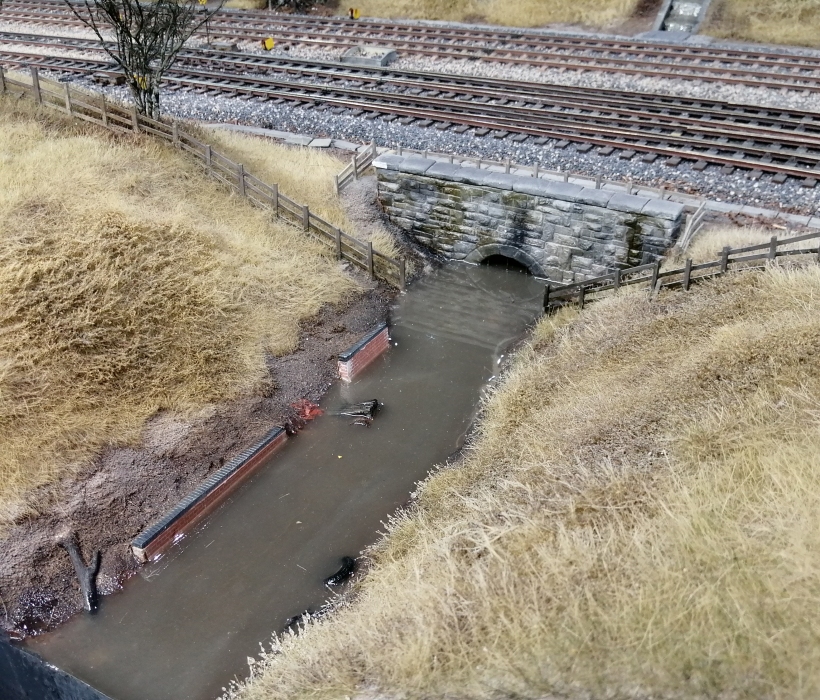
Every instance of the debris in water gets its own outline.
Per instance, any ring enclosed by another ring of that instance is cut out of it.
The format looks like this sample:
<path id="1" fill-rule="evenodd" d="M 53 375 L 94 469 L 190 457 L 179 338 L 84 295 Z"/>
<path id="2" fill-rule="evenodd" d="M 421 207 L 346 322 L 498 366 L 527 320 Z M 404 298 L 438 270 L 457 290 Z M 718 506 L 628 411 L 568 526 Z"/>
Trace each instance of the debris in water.
<path id="1" fill-rule="evenodd" d="M 380 405 L 378 400 L 376 399 L 359 403 L 351 404 L 343 407 L 338 411 L 333 415 L 348 416 L 358 418 L 360 417 L 373 419 Z"/>
<path id="2" fill-rule="evenodd" d="M 292 408 L 296 409 L 298 417 L 305 421 L 309 421 L 314 419 L 319 416 L 323 415 L 324 411 L 317 404 L 313 403 L 308 400 L 303 398 L 298 401 L 291 404 Z"/>
<path id="3" fill-rule="evenodd" d="M 330 586 L 334 586 L 339 585 L 349 579 L 353 572 L 355 567 L 355 559 L 348 556 L 342 557 L 342 566 L 338 571 L 324 581 L 325 585 Z"/>

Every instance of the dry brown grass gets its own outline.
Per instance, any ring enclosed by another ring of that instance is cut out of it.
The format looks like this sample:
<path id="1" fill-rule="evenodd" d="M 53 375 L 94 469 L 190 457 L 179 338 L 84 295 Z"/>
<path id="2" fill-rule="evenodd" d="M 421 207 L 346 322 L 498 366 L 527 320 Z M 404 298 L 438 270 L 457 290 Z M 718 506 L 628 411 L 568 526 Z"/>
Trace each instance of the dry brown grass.
<path id="1" fill-rule="evenodd" d="M 811 46 L 816 47 L 820 45 L 820 0 L 714 0 L 708 16 L 701 31 L 712 36 L 741 40 L 769 43 Z"/>
<path id="2" fill-rule="evenodd" d="M 369 237 L 354 226 L 346 215 L 335 192 L 334 177 L 348 164 L 322 149 L 280 145 L 270 140 L 221 129 L 211 129 L 206 132 L 208 138 L 219 150 L 238 162 L 242 162 L 256 175 L 267 182 L 278 183 L 281 191 L 300 202 L 309 206 L 312 211 L 337 227 L 363 241 Z M 402 257 L 400 249 L 387 231 L 383 230 L 370 235 L 374 248 L 383 254 L 396 259 Z"/>
<path id="3" fill-rule="evenodd" d="M 393 521 L 388 535 L 373 551 L 373 567 L 359 585 L 356 599 L 295 638 L 282 639 L 255 670 L 253 683 L 239 691 L 243 700 L 318 698 L 540 698 L 557 696 L 608 698 L 816 698 L 820 693 L 820 368 L 820 267 L 746 272 L 700 284 L 690 292 L 664 292 L 656 303 L 630 287 L 579 312 L 569 309 L 543 320 L 486 408 L 479 434 L 460 466 L 438 472 L 421 489 L 414 509 Z"/>
<path id="4" fill-rule="evenodd" d="M 512 2 L 506 0 L 360 0 L 355 4 L 361 11 L 363 17 L 408 18 L 430 20 L 463 21 L 480 21 L 509 26 L 532 27 L 555 23 L 577 23 L 595 26 L 602 26 L 629 18 L 639 5 L 639 0 L 519 0 Z"/>
<path id="5" fill-rule="evenodd" d="M 31 489 L 67 474 L 104 445 L 136 439 L 145 420 L 159 409 L 185 410 L 254 390 L 265 380 L 265 353 L 287 353 L 297 343 L 299 322 L 317 312 L 322 304 L 340 301 L 356 288 L 319 245 L 294 228 L 277 223 L 207 178 L 184 155 L 147 138 L 118 140 L 53 113 L 36 111 L 26 101 L 0 99 L 0 322 L 0 527 L 30 509 Z"/>

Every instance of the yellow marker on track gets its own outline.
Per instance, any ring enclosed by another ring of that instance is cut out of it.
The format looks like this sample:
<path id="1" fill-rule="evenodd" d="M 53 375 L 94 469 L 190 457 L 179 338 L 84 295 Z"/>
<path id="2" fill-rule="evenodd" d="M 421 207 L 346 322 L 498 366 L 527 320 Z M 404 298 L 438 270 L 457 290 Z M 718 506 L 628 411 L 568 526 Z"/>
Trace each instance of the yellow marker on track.
<path id="1" fill-rule="evenodd" d="M 275 42 L 271 37 L 264 39 L 263 44 L 264 48 L 267 50 L 271 50 L 275 47 Z"/>

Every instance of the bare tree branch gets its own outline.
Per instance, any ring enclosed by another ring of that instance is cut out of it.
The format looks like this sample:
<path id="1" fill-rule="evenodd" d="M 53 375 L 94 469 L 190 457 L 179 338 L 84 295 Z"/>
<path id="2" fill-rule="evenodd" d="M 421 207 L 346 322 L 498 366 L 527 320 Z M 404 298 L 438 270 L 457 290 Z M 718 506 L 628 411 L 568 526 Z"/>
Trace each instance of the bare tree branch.
<path id="1" fill-rule="evenodd" d="M 160 114 L 160 85 L 164 75 L 173 63 L 186 41 L 221 9 L 222 1 L 215 9 L 209 10 L 197 0 L 159 0 L 143 2 L 136 0 L 83 0 L 82 4 L 64 0 L 72 13 L 96 35 L 109 55 L 121 69 L 139 112 L 157 120 Z M 113 33 L 115 46 L 111 46 L 103 36 L 109 32 Z"/>

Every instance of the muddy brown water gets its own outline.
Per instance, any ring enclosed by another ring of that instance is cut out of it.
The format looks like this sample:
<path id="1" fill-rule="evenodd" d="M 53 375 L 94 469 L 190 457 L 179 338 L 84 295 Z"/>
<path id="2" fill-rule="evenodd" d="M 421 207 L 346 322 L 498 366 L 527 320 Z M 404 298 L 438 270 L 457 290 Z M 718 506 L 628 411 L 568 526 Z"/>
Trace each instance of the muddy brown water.
<path id="1" fill-rule="evenodd" d="M 502 355 L 539 314 L 544 286 L 521 272 L 494 266 L 448 265 L 414 284 L 399 300 L 391 315 L 391 349 L 350 385 L 337 383 L 321 402 L 327 413 L 290 440 L 199 529 L 178 543 L 158 562 L 148 565 L 118 593 L 104 598 L 96 615 L 80 614 L 52 632 L 27 641 L 30 649 L 117 700 L 203 700 L 217 696 L 232 678 L 247 676 L 247 659 L 292 617 L 307 609 L 317 610 L 335 594 L 322 582 L 339 568 L 342 556 L 354 556 L 378 538 L 385 517 L 407 502 L 416 482 L 460 448 L 476 413 L 481 393 L 494 380 Z M 350 425 L 351 419 L 332 415 L 342 404 L 377 398 L 384 404 L 370 427 Z"/>

